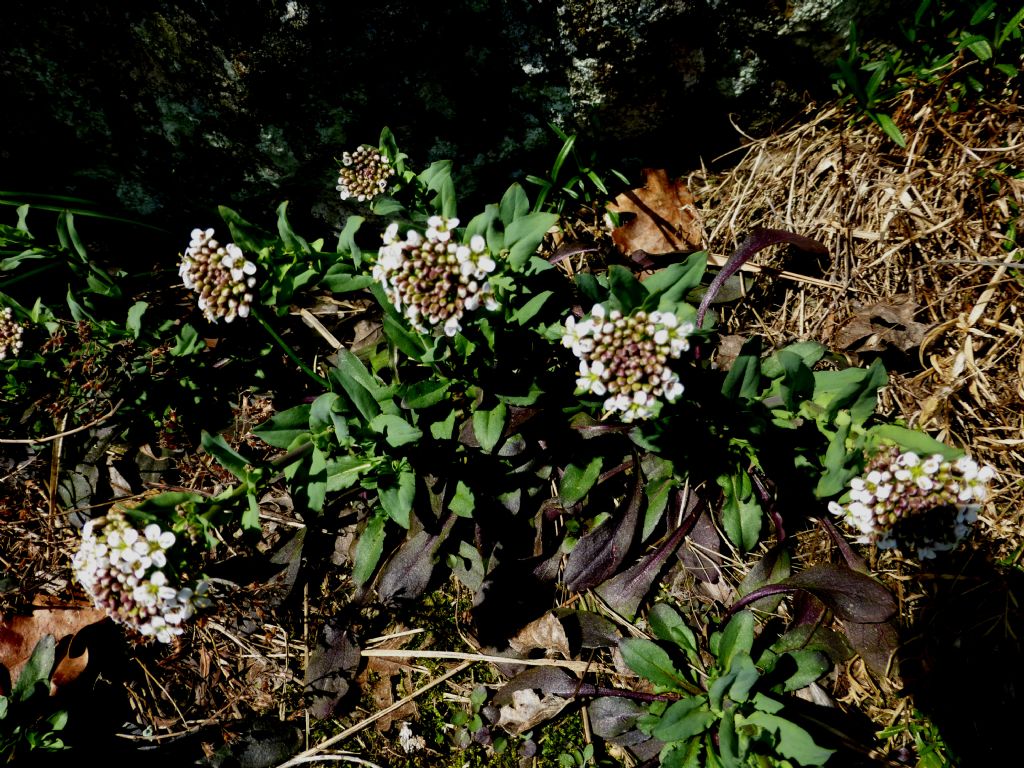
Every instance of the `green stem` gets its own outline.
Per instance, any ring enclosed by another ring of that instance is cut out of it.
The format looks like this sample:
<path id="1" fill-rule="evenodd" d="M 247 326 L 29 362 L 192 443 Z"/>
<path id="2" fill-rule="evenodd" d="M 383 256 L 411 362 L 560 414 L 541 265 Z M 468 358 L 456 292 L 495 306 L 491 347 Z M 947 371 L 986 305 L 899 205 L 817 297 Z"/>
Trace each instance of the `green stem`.
<path id="1" fill-rule="evenodd" d="M 291 347 L 271 326 L 259 312 L 254 309 L 251 313 L 259 322 L 266 331 L 282 349 L 299 367 L 304 373 L 324 388 L 329 388 L 329 382 L 318 374 L 303 361 Z"/>

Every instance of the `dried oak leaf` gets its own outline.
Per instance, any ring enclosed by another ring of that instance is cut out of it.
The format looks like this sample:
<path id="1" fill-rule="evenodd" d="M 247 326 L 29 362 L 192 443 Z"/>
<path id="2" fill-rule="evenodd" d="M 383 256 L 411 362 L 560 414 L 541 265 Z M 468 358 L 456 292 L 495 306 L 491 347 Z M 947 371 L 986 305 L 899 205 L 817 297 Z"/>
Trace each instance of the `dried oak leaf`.
<path id="1" fill-rule="evenodd" d="M 557 617 L 552 613 L 548 613 L 527 625 L 508 641 L 512 649 L 524 657 L 528 657 L 531 651 L 538 649 L 548 652 L 557 652 L 565 658 L 571 658 L 569 643 L 565 630 Z"/>
<path id="2" fill-rule="evenodd" d="M 703 229 L 693 196 L 681 179 L 670 180 L 665 169 L 644 169 L 644 184 L 617 196 L 609 208 L 613 212 L 630 215 L 622 217 L 623 224 L 612 231 L 613 242 L 625 255 L 630 256 L 639 251 L 654 254 L 694 250 L 701 246 Z"/>
<path id="3" fill-rule="evenodd" d="M 407 659 L 370 656 L 366 660 L 366 666 L 357 679 L 361 690 L 369 696 L 376 712 L 392 707 L 399 698 L 415 689 L 412 660 Z M 395 722 L 418 720 L 418 707 L 416 701 L 410 701 L 377 720 L 373 727 L 380 733 L 388 732 Z M 374 649 L 398 650 L 405 646 L 409 639 L 408 635 L 397 637 L 392 637 L 374 646 Z M 400 625 L 395 628 L 396 633 L 401 634 L 405 628 Z"/>
<path id="4" fill-rule="evenodd" d="M 7 675 L 0 677 L 0 688 L 4 687 L 4 677 L 11 683 L 17 680 L 21 670 L 30 657 L 38 642 L 47 635 L 52 635 L 58 645 L 57 658 L 51 678 L 51 693 L 55 693 L 58 688 L 68 685 L 80 676 L 88 666 L 88 648 L 72 647 L 72 642 L 80 630 L 105 619 L 107 614 L 101 609 L 74 605 L 58 604 L 40 600 L 41 605 L 26 616 L 0 617 L 0 664 L 7 670 Z M 10 690 L 0 690 L 0 694 L 9 694 Z"/>
<path id="5" fill-rule="evenodd" d="M 832 333 L 832 346 L 838 349 L 849 350 L 856 352 L 879 352 L 892 347 L 904 352 L 919 346 L 930 326 L 913 320 L 919 306 L 906 294 L 892 296 L 859 309 Z M 862 342 L 854 349 L 856 342 Z"/>
<path id="6" fill-rule="evenodd" d="M 538 695 L 533 689 L 515 690 L 512 696 L 512 704 L 500 707 L 500 715 L 497 725 L 514 735 L 524 733 L 537 725 L 554 717 L 567 705 L 569 700 L 555 695 Z"/>

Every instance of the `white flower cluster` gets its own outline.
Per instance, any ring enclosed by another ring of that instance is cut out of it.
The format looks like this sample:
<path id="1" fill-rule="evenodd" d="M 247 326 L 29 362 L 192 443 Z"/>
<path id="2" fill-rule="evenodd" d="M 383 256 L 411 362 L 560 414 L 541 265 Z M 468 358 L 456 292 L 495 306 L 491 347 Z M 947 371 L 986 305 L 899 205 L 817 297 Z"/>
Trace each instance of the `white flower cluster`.
<path id="1" fill-rule="evenodd" d="M 211 602 L 204 596 L 205 585 L 200 585 L 195 592 L 187 587 L 179 589 L 170 584 L 164 570 L 167 565 L 167 551 L 175 544 L 175 535 L 156 524 L 149 524 L 141 531 L 135 528 L 120 513 L 112 512 L 105 517 L 90 521 L 83 527 L 81 544 L 73 559 L 72 565 L 77 578 L 90 594 L 96 606 L 105 610 L 114 620 L 132 627 L 144 636 L 166 643 L 183 632 L 182 624 L 193 615 L 196 608 L 208 606 Z"/>
<path id="2" fill-rule="evenodd" d="M 937 454 L 925 457 L 891 448 L 876 455 L 867 465 L 865 475 L 850 481 L 847 503 L 829 502 L 829 511 L 840 518 L 845 525 L 858 533 L 857 542 L 888 549 L 898 547 L 916 551 L 919 559 L 933 558 L 936 553 L 950 551 L 968 534 L 970 524 L 976 520 L 980 505 L 988 498 L 988 484 L 996 476 L 991 466 L 980 467 L 972 458 L 962 457 L 950 463 Z"/>
<path id="3" fill-rule="evenodd" d="M 487 278 L 497 267 L 482 236 L 473 236 L 468 244 L 458 243 L 451 237 L 460 220 L 434 216 L 429 219 L 425 234 L 409 229 L 404 240 L 399 239 L 398 224 L 393 223 L 386 229 L 376 263 L 372 271 L 373 277 L 382 285 L 389 300 L 409 321 L 422 334 L 440 329 L 446 336 L 453 336 L 461 330 L 461 321 L 466 311 L 474 311 L 482 304 L 489 309 L 496 309 L 497 305 Z"/>
<path id="4" fill-rule="evenodd" d="M 22 335 L 24 330 L 23 326 L 14 320 L 12 308 L 6 307 L 0 314 L 0 360 L 4 360 L 8 355 L 17 356 L 23 346 Z"/>
<path id="5" fill-rule="evenodd" d="M 353 153 L 345 152 L 342 156 L 342 167 L 339 172 L 338 184 L 336 188 L 342 200 L 354 198 L 361 202 L 369 200 L 386 191 L 390 177 L 395 174 L 395 169 L 391 166 L 388 158 L 380 153 L 377 149 L 369 145 L 361 145 Z"/>
<path id="6" fill-rule="evenodd" d="M 683 393 L 683 385 L 668 363 L 689 349 L 688 337 L 694 330 L 692 323 L 679 321 L 672 312 L 636 312 L 625 317 L 617 310 L 607 311 L 602 304 L 593 307 L 589 318 L 578 323 L 571 315 L 566 321 L 562 341 L 580 360 L 577 386 L 579 391 L 607 397 L 603 408 L 609 413 L 620 413 L 624 422 L 649 418 L 657 413 L 659 400 L 673 402 Z"/>
<path id="7" fill-rule="evenodd" d="M 189 247 L 185 252 L 179 269 L 179 273 L 186 287 L 199 294 L 198 305 L 208 320 L 215 322 L 221 318 L 230 323 L 237 317 L 248 317 L 253 299 L 256 265 L 247 259 L 239 247 L 232 243 L 222 246 L 213 238 L 214 232 L 213 228 L 204 230 L 196 229 L 192 231 Z"/>

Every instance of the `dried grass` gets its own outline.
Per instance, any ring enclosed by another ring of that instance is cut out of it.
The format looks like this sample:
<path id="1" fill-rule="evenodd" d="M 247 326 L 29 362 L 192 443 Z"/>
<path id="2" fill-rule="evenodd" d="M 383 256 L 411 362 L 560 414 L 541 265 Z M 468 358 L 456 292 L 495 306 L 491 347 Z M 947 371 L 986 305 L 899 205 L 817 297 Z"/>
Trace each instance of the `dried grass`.
<path id="1" fill-rule="evenodd" d="M 747 297 L 722 312 L 722 324 L 728 333 L 760 333 L 776 345 L 799 339 L 814 339 L 858 364 L 881 353 L 891 377 L 880 404 L 886 414 L 962 448 L 1000 473 L 962 566 L 964 572 L 984 572 L 981 578 L 933 572 L 930 565 L 906 561 L 891 553 L 873 556 L 872 571 L 898 595 L 901 624 L 912 627 L 906 667 L 927 670 L 936 653 L 959 649 L 961 633 L 983 632 L 995 649 L 1018 648 L 1015 594 L 998 569 L 1019 565 L 1024 546 L 1024 319 L 1017 308 L 1024 282 L 1024 252 L 1007 234 L 1024 227 L 1024 180 L 1013 177 L 1024 171 L 1024 111 L 1015 92 L 998 103 L 981 103 L 957 114 L 945 111 L 942 87 L 904 92 L 891 113 L 908 141 L 902 150 L 867 120 L 853 121 L 853 107 L 833 104 L 812 111 L 790 130 L 747 143 L 737 164 L 721 176 L 697 171 L 688 180 L 702 205 L 708 235 L 705 246 L 713 254 L 729 254 L 754 227 L 781 228 L 818 239 L 828 247 L 830 262 L 820 265 L 804 254 L 784 249 L 758 257 L 764 265 L 826 279 L 830 286 L 762 274 Z M 879 728 L 915 721 L 918 702 L 901 690 L 898 674 L 878 681 L 857 658 L 834 676 L 832 693 L 842 706 L 866 713 Z M 916 348 L 903 353 L 881 338 L 860 347 L 842 341 L 841 328 L 867 304 L 908 301 L 917 308 L 913 319 L 928 326 Z M 964 642 L 963 676 L 986 677 L 995 659 L 981 660 L 985 639 Z M 889 752 L 912 745 L 905 730 L 889 739 Z M 952 699 L 970 682 L 935 683 Z M 938 639 L 928 636 L 962 624 L 972 626 Z M 995 604 L 969 616 L 965 604 Z M 987 594 L 986 599 L 971 601 L 975 588 Z M 931 716 L 937 721 L 945 715 L 939 706 Z M 1000 603 L 1011 613 L 998 616 Z"/>

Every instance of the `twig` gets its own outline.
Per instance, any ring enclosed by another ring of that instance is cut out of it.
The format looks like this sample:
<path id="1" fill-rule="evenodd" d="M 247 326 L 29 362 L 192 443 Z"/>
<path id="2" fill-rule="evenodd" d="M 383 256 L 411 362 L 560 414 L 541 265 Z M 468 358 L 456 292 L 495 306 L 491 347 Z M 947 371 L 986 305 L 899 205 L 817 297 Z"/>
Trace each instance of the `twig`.
<path id="1" fill-rule="evenodd" d="M 124 399 L 121 399 L 114 405 L 108 413 L 88 423 L 44 438 L 8 439 L 0 438 L 0 444 L 15 444 L 30 445 L 46 443 L 89 429 L 111 418 L 124 403 Z"/>
<path id="2" fill-rule="evenodd" d="M 578 672 L 584 672 L 595 667 L 587 662 L 578 660 L 542 659 L 521 659 L 492 655 L 450 651 L 412 650 L 398 649 L 366 649 L 361 652 L 361 656 L 370 657 L 403 658 L 424 658 L 454 660 L 464 660 L 472 662 L 485 662 L 499 664 L 561 667 Z"/>
<path id="3" fill-rule="evenodd" d="M 329 738 L 317 745 L 306 750 L 302 753 L 277 766 L 277 768 L 289 768 L 304 763 L 309 756 L 314 755 L 362 730 L 378 720 L 412 701 L 419 696 L 468 668 L 473 662 L 467 661 L 454 667 L 447 672 L 391 705 L 336 735 Z"/>

